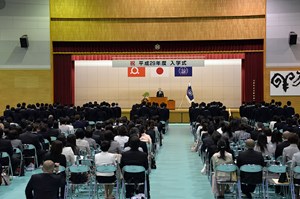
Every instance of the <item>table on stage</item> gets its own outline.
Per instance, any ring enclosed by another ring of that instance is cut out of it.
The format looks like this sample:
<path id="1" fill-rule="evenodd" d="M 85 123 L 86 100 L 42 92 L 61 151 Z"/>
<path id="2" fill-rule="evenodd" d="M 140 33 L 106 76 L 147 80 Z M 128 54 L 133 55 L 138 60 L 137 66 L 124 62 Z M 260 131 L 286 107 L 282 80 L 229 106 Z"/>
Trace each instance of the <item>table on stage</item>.
<path id="1" fill-rule="evenodd" d="M 152 102 L 150 103 L 154 102 L 159 104 L 159 106 L 162 102 L 163 103 L 167 104 L 167 108 L 171 110 L 175 110 L 175 101 L 173 100 L 168 100 L 168 97 L 149 97 L 149 102 Z"/>

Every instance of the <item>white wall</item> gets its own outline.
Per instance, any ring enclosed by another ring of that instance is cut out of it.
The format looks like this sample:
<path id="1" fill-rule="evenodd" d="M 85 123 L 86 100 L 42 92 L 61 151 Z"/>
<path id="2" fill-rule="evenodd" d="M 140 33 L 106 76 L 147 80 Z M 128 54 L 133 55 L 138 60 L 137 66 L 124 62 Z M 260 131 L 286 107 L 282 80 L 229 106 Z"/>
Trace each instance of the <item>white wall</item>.
<path id="1" fill-rule="evenodd" d="M 50 69 L 50 37 L 49 4 L 49 0 L 5 0 L 6 6 L 2 9 L 0 9 L 0 69 L 5 68 L 9 69 L 13 68 L 26 69 L 30 68 L 37 69 Z M 19 38 L 26 33 L 29 39 L 29 49 L 21 48 L 20 45 Z"/>
<path id="2" fill-rule="evenodd" d="M 130 109 L 133 104 L 141 102 L 142 96 L 146 91 L 150 93 L 150 96 L 155 96 L 159 87 L 165 92 L 165 96 L 176 101 L 176 108 L 186 108 L 190 106 L 185 97 L 188 83 L 191 82 L 194 95 L 196 102 L 202 102 L 221 101 L 228 107 L 239 107 L 241 103 L 241 60 L 205 60 L 205 67 L 193 67 L 193 77 L 174 77 L 174 69 L 170 68 L 169 73 L 169 77 L 165 78 L 159 77 L 151 77 L 151 67 L 146 68 L 146 77 L 140 78 L 131 78 L 127 77 L 127 68 L 116 68 L 109 66 L 95 66 L 79 65 L 75 63 L 75 104 L 78 105 L 91 101 L 99 101 L 118 102 L 121 107 Z"/>
<path id="3" fill-rule="evenodd" d="M 300 9 L 300 0 L 267 0 L 267 37 L 266 43 L 267 45 L 267 66 L 273 67 L 280 66 L 278 67 L 289 66 L 293 67 L 300 65 Z M 297 44 L 290 46 L 288 42 L 289 38 L 289 33 L 292 31 L 297 32 L 298 36 Z"/>

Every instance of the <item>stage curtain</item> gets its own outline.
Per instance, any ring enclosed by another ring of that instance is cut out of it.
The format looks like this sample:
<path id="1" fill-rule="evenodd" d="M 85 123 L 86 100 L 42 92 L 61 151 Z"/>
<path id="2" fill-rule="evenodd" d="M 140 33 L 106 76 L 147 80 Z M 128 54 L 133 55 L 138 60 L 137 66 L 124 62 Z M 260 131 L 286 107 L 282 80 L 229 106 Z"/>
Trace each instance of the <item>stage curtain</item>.
<path id="1" fill-rule="evenodd" d="M 53 56 L 54 84 L 54 102 L 58 102 L 65 105 L 69 105 L 74 104 L 75 97 L 74 88 L 74 63 L 71 59 L 71 55 L 55 55 Z"/>
<path id="2" fill-rule="evenodd" d="M 263 88 L 263 54 L 262 52 L 259 52 L 255 53 L 246 53 L 245 55 L 245 59 L 242 60 L 242 101 L 245 102 L 253 102 L 251 101 L 259 102 L 263 101 L 263 95 L 264 97 Z"/>

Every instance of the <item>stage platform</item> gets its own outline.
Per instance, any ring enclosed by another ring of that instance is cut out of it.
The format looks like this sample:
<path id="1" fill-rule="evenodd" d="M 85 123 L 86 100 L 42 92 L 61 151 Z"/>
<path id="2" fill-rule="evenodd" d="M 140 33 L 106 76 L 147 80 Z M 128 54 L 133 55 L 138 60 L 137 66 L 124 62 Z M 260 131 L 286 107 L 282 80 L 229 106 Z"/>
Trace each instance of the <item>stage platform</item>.
<path id="1" fill-rule="evenodd" d="M 177 109 L 173 110 L 170 110 L 170 117 L 169 122 L 172 123 L 189 123 L 189 116 L 188 109 Z M 240 117 L 239 113 L 239 109 L 238 108 L 235 108 L 231 109 L 226 109 L 231 112 L 231 114 L 234 118 L 238 118 Z M 126 116 L 129 120 L 130 116 L 130 110 L 132 109 L 122 109 L 122 116 Z"/>

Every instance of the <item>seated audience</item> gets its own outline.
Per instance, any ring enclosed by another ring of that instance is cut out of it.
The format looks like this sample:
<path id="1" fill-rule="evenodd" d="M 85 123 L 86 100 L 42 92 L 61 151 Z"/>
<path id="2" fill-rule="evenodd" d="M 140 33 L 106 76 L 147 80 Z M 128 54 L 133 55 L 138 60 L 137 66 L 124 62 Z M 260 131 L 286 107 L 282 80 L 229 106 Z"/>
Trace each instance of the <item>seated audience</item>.
<path id="1" fill-rule="evenodd" d="M 254 140 L 250 139 L 247 139 L 245 143 L 246 145 L 247 150 L 240 152 L 237 158 L 237 166 L 240 167 L 244 165 L 251 164 L 259 165 L 261 166 L 265 166 L 264 158 L 263 157 L 261 152 L 255 151 L 254 150 L 255 144 Z M 251 193 L 254 192 L 255 188 L 256 188 L 256 184 L 262 183 L 262 172 L 254 173 L 246 173 L 241 171 L 240 174 L 241 184 L 242 182 L 241 187 L 242 193 L 246 195 L 247 198 L 252 198 L 252 197 Z"/>
<path id="2" fill-rule="evenodd" d="M 76 144 L 80 151 L 81 154 L 81 152 L 88 155 L 91 155 L 90 146 L 88 142 L 89 141 L 84 140 L 85 134 L 84 130 L 80 128 L 78 129 L 77 129 L 75 133 L 76 137 Z"/>
<path id="3" fill-rule="evenodd" d="M 63 179 L 61 175 L 55 175 L 57 174 L 53 173 L 55 168 L 55 164 L 52 160 L 48 160 L 43 163 L 43 173 L 36 174 L 32 175 L 25 189 L 26 199 L 37 199 L 41 198 L 46 199 L 55 199 L 59 197 L 59 188 L 63 186 L 64 186 L 65 182 L 64 177 Z"/>
<path id="4" fill-rule="evenodd" d="M 222 139 L 218 141 L 217 146 L 218 152 L 213 155 L 211 159 L 212 164 L 213 166 L 213 170 L 216 171 L 216 167 L 223 164 L 232 164 L 233 162 L 233 158 L 232 154 L 227 152 L 226 150 L 227 146 L 226 142 Z M 230 181 L 231 176 L 229 173 L 219 172 L 218 171 L 218 175 L 214 177 L 218 180 L 223 181 Z M 226 185 L 222 185 L 217 187 L 217 192 L 218 198 L 224 198 L 225 186 Z"/>
<path id="5" fill-rule="evenodd" d="M 112 153 L 109 153 L 108 150 L 110 147 L 110 142 L 108 141 L 103 141 L 100 146 L 101 148 L 101 152 L 95 155 L 95 164 L 96 166 L 107 165 L 116 165 L 117 163 L 117 155 Z M 100 183 L 114 183 L 116 180 L 116 176 L 114 172 L 110 173 L 101 173 L 97 172 L 96 175 L 96 180 Z M 105 189 L 105 198 L 107 199 L 111 199 L 115 198 L 112 196 L 113 187 L 115 186 L 111 185 L 104 185 Z"/>

